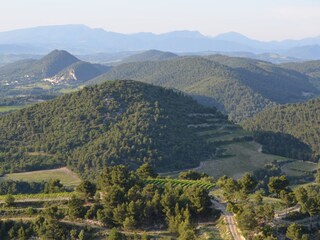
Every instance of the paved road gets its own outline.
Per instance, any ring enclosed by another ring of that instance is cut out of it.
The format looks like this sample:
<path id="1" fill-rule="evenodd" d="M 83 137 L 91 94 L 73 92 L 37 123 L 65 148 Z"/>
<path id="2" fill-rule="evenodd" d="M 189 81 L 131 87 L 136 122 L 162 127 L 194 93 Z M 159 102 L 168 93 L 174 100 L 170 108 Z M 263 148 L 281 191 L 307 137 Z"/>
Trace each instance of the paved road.
<path id="1" fill-rule="evenodd" d="M 221 211 L 225 217 L 230 231 L 232 235 L 234 240 L 244 240 L 246 239 L 242 236 L 237 227 L 235 217 L 234 219 L 234 215 L 226 211 L 226 206 L 217 201 L 213 200 L 212 201 L 212 202 L 216 209 L 221 210 Z"/>

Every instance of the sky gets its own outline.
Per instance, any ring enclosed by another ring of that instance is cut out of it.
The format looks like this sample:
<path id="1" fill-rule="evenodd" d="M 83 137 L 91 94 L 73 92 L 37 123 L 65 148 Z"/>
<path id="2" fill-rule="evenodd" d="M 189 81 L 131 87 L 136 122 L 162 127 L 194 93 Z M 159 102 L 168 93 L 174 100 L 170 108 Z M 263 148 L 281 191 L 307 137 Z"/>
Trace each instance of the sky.
<path id="1" fill-rule="evenodd" d="M 4 31 L 37 26 L 72 24 L 83 24 L 95 28 L 102 28 L 108 31 L 127 33 L 146 32 L 161 33 L 179 30 L 196 30 L 205 35 L 215 36 L 221 33 L 230 32 L 237 32 L 258 40 L 271 40 L 300 39 L 308 37 L 320 36 L 320 0 L 1 0 L 0 17 L 0 31 Z"/>

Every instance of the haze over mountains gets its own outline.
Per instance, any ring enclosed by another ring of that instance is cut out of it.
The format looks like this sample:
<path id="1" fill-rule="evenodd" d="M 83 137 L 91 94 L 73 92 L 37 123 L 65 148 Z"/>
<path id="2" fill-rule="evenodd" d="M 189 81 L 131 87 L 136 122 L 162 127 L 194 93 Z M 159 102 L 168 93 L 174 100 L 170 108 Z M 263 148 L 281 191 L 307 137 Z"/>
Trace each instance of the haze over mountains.
<path id="1" fill-rule="evenodd" d="M 265 108 L 278 104 L 301 102 L 320 95 L 320 79 L 317 73 L 317 61 L 279 65 L 263 61 L 245 58 L 231 57 L 220 55 L 198 56 L 179 56 L 170 52 L 164 52 L 156 50 L 150 50 L 130 56 L 111 66 L 90 63 L 82 61 L 64 50 L 55 50 L 38 60 L 29 59 L 16 62 L 0 68 L 1 97 L 54 95 L 72 91 L 87 85 L 103 82 L 107 80 L 137 80 L 165 87 L 177 89 L 192 96 L 204 105 L 214 106 L 228 115 L 231 120 L 239 122 L 258 113 Z"/>
<path id="2" fill-rule="evenodd" d="M 320 59 L 320 36 L 311 38 L 307 38 L 300 40 L 271 41 L 265 42 L 251 39 L 238 33 L 233 32 L 221 34 L 215 37 L 202 35 L 199 31 L 178 31 L 161 34 L 146 33 L 126 34 L 111 32 L 100 29 L 93 29 L 83 25 L 62 25 L 60 26 L 46 26 L 3 32 L 0 33 L 0 52 L 4 54 L 20 54 L 24 53 L 41 54 L 47 53 L 53 49 L 64 49 L 70 51 L 75 54 L 89 54 L 107 52 L 140 51 L 152 49 L 182 53 L 215 51 L 213 52 L 229 52 L 258 54 L 269 53 L 280 54 L 280 56 L 274 55 L 272 57 L 279 58 L 316 59 Z"/>
<path id="3" fill-rule="evenodd" d="M 103 65 L 93 64 L 79 60 L 79 59 L 67 52 L 62 50 L 55 50 L 50 53 L 39 60 L 31 59 L 24 60 L 13 63 L 0 68 L 0 82 L 1 82 L 8 86 L 13 85 L 26 85 L 32 83 L 37 83 L 40 81 L 45 81 L 57 84 L 68 82 L 77 81 L 79 83 L 93 78 L 107 71 L 109 68 Z"/>

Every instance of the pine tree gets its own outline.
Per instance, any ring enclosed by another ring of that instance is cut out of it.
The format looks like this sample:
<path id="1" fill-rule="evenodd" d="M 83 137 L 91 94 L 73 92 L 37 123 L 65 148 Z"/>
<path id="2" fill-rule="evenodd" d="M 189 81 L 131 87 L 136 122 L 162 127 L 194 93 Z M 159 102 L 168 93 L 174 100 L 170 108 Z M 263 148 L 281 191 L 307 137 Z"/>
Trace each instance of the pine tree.
<path id="1" fill-rule="evenodd" d="M 287 229 L 286 233 L 286 237 L 292 240 L 300 240 L 302 235 L 302 230 L 300 226 L 299 226 L 295 223 L 294 223 L 290 225 L 289 226 Z"/>
<path id="2" fill-rule="evenodd" d="M 119 240 L 123 239 L 123 237 L 122 233 L 121 233 L 115 228 L 114 227 L 111 231 L 111 232 L 108 237 L 108 240 Z"/>
<path id="3" fill-rule="evenodd" d="M 79 234 L 78 236 L 79 240 L 84 240 L 85 238 L 85 233 L 83 229 L 82 229 Z"/>

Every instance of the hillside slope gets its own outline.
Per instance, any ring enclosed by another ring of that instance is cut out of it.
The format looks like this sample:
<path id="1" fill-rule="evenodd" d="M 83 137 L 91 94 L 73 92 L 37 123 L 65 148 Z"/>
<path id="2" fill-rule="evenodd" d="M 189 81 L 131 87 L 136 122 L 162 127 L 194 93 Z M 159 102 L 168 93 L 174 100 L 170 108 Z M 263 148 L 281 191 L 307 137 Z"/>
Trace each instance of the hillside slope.
<path id="1" fill-rule="evenodd" d="M 320 99 L 315 99 L 304 103 L 283 105 L 284 106 L 277 106 L 266 110 L 258 114 L 251 119 L 249 119 L 242 124 L 243 127 L 248 130 L 262 130 L 267 131 L 280 132 L 290 134 L 308 144 L 313 150 L 316 155 L 320 155 Z"/>
<path id="2" fill-rule="evenodd" d="M 320 61 L 318 60 L 314 60 L 316 61 L 309 61 L 297 63 L 290 63 L 282 64 L 281 66 L 285 68 L 294 70 L 300 72 L 309 76 L 310 78 L 310 82 L 318 89 L 320 89 Z"/>
<path id="3" fill-rule="evenodd" d="M 162 86 L 178 89 L 192 95 L 201 100 L 202 103 L 213 104 L 228 114 L 230 119 L 239 122 L 259 112 L 265 108 L 280 103 L 297 102 L 305 100 L 312 96 L 319 94 L 309 81 L 308 77 L 300 73 L 290 70 L 281 68 L 270 63 L 259 61 L 240 58 L 235 58 L 218 55 L 209 57 L 181 57 L 163 61 L 154 62 L 148 61 L 149 62 L 128 63 L 117 66 L 105 74 L 91 81 L 92 83 L 101 82 L 105 79 L 115 80 L 120 79 L 129 79 L 138 80 Z"/>
<path id="4" fill-rule="evenodd" d="M 122 60 L 123 63 L 135 62 L 154 61 L 166 60 L 177 57 L 178 55 L 175 54 L 170 52 L 166 52 L 155 50 L 149 50 L 144 52 L 130 56 Z"/>
<path id="5" fill-rule="evenodd" d="M 60 50 L 55 50 L 38 60 L 29 59 L 20 61 L 4 66 L 0 68 L 0 83 L 4 84 L 7 86 L 24 86 L 30 84 L 35 84 L 47 81 L 53 84 L 69 82 L 73 80 L 79 80 L 86 81 L 99 75 L 107 71 L 107 67 L 100 65 L 93 65 L 93 64 L 81 61 L 66 51 Z M 66 72 L 70 72 L 67 77 Z"/>
<path id="6" fill-rule="evenodd" d="M 204 139 L 198 136 L 193 128 L 188 128 L 189 124 L 197 123 L 197 118 L 192 115 L 198 113 L 208 113 L 216 115 L 224 121 L 224 117 L 214 109 L 203 107 L 190 98 L 180 93 L 139 82 L 131 81 L 115 81 L 88 87 L 80 91 L 59 97 L 54 100 L 39 104 L 2 117 L 0 119 L 1 165 L 2 172 L 15 171 L 67 164 L 84 176 L 93 176 L 104 167 L 108 165 L 123 164 L 135 168 L 145 162 L 149 162 L 159 170 L 167 170 L 197 166 L 200 161 L 215 150 L 212 144 L 209 146 Z"/>

